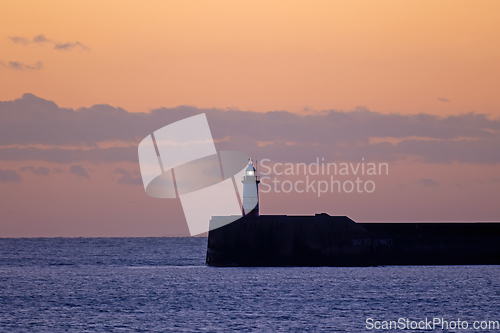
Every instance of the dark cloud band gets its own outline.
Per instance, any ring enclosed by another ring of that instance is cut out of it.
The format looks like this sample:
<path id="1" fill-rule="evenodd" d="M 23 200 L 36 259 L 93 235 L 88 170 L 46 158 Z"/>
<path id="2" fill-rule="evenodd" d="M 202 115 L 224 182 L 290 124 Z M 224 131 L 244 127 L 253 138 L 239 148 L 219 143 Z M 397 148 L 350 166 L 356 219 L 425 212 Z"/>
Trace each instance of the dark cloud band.
<path id="1" fill-rule="evenodd" d="M 330 110 L 310 115 L 299 115 L 284 111 L 278 111 L 263 113 L 216 109 L 203 109 L 187 106 L 155 109 L 148 113 L 133 113 L 107 105 L 99 105 L 75 110 L 58 107 L 54 102 L 45 100 L 26 93 L 22 98 L 12 101 L 0 102 L 0 146 L 16 145 L 20 148 L 0 148 L 0 160 L 40 160 L 58 163 L 76 163 L 87 161 L 110 163 L 126 161 L 138 163 L 136 147 L 139 141 L 162 125 L 166 125 L 196 114 L 206 113 L 213 137 L 218 150 L 243 150 L 255 157 L 294 161 L 308 161 L 323 157 L 333 160 L 358 160 L 363 157 L 388 161 L 415 158 L 425 162 L 444 163 L 454 162 L 495 164 L 500 163 L 500 157 L 497 153 L 500 142 L 500 121 L 481 114 L 472 113 L 455 116 L 442 117 L 426 114 L 411 115 L 395 114 L 382 114 L 361 108 L 348 112 Z M 128 147 L 98 148 L 101 142 L 124 141 Z M 48 149 L 22 147 L 34 144 L 52 146 Z M 75 145 L 75 149 L 62 148 Z"/>

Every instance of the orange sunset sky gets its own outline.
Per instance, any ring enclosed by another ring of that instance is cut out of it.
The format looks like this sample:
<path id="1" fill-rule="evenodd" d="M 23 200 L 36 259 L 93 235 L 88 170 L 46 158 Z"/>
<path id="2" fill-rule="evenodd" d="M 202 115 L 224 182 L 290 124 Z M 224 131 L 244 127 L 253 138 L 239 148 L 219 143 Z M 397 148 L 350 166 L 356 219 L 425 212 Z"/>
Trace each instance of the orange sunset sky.
<path id="1" fill-rule="evenodd" d="M 4 1 L 0 4 L 0 237 L 105 236 L 189 236 L 179 200 L 161 200 L 147 197 L 141 182 L 137 157 L 137 143 L 152 131 L 188 116 L 206 112 L 218 150 L 243 150 L 259 160 L 267 158 L 275 162 L 315 162 L 317 157 L 330 161 L 374 161 L 390 163 L 390 175 L 376 178 L 377 190 L 374 194 L 332 195 L 323 196 L 274 193 L 261 194 L 263 214 L 313 214 L 319 212 L 348 216 L 358 221 L 500 221 L 500 153 L 500 1 L 423 0 L 371 1 L 344 0 L 272 1 L 197 0 L 99 1 Z"/>
<path id="2" fill-rule="evenodd" d="M 350 110 L 361 105 L 380 112 L 451 114 L 475 111 L 500 116 L 500 96 L 497 92 L 500 82 L 500 3 L 496 1 L 338 1 L 334 0 L 292 1 L 193 1 L 21 1 L 2 1 L 0 13 L 0 61 L 17 61 L 31 66 L 40 60 L 44 69 L 22 72 L 2 69 L 0 76 L 1 100 L 11 100 L 28 92 L 56 102 L 59 106 L 75 108 L 103 103 L 121 107 L 134 112 L 147 112 L 150 108 L 189 105 L 259 111 L 282 110 L 293 111 L 333 109 Z M 8 37 L 32 38 L 40 34 L 59 43 L 78 41 L 90 49 L 54 50 L 50 43 L 15 44 Z M 438 98 L 451 101 L 441 103 Z"/>

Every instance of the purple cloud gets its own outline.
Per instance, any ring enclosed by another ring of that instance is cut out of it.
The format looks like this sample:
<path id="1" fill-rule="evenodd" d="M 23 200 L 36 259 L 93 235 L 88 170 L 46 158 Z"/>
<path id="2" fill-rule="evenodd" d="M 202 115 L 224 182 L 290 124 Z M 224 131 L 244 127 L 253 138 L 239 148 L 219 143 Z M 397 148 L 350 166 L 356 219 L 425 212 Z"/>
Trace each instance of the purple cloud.
<path id="1" fill-rule="evenodd" d="M 13 36 L 7 37 L 14 43 L 24 45 L 42 43 L 49 43 L 54 45 L 54 49 L 59 50 L 71 50 L 75 48 L 78 48 L 82 50 L 90 50 L 90 48 L 78 41 L 72 42 L 58 42 L 53 39 L 48 39 L 43 33 L 38 35 L 34 36 L 31 40 L 23 37 Z"/>
<path id="2" fill-rule="evenodd" d="M 69 172 L 79 177 L 79 178 L 83 178 L 90 179 L 90 176 L 88 172 L 80 165 L 72 165 L 69 170 Z"/>
<path id="3" fill-rule="evenodd" d="M 120 167 L 114 170 L 114 173 L 121 175 L 121 176 L 118 180 L 118 182 L 122 184 L 135 185 L 142 185 L 143 183 L 142 179 L 138 170 L 127 170 Z"/>
<path id="4" fill-rule="evenodd" d="M 61 43 L 57 43 L 54 45 L 54 49 L 59 50 L 70 50 L 76 47 L 78 47 L 82 49 L 83 50 L 90 50 L 90 48 L 77 41 L 75 42 L 69 42 Z"/>
<path id="5" fill-rule="evenodd" d="M 419 181 L 422 185 L 430 187 L 434 187 L 438 186 L 438 183 L 435 181 L 431 179 L 423 179 Z"/>
<path id="6" fill-rule="evenodd" d="M 47 38 L 46 38 L 44 34 L 40 34 L 36 36 L 34 36 L 32 41 L 35 43 L 42 43 L 51 42 L 53 41 Z"/>
<path id="7" fill-rule="evenodd" d="M 29 171 L 36 175 L 44 175 L 42 176 L 48 175 L 50 171 L 48 168 L 44 167 L 40 167 L 36 168 L 32 166 L 24 166 L 19 169 L 19 171 L 23 172 L 25 171 Z"/>
<path id="8" fill-rule="evenodd" d="M 47 162 L 64 164 L 88 161 L 95 163 L 101 163 L 99 162 L 110 163 L 127 161 L 129 162 L 138 163 L 137 150 L 136 146 L 128 147 L 101 148 L 83 149 L 72 149 L 58 148 L 42 149 L 33 147 L 23 148 L 0 148 L 0 160 L 11 161 L 47 161 Z"/>
<path id="9" fill-rule="evenodd" d="M 0 148 L 0 160 L 40 160 L 58 163 L 101 162 L 114 162 L 127 161 L 137 163 L 137 145 L 140 140 L 161 127 L 193 115 L 206 113 L 218 150 L 242 150 L 257 158 L 272 158 L 276 160 L 307 161 L 320 157 L 330 160 L 356 160 L 365 159 L 390 161 L 414 158 L 423 162 L 444 163 L 452 162 L 494 164 L 500 163 L 500 156 L 497 152 L 500 145 L 500 120 L 473 113 L 443 117 L 426 114 L 409 115 L 399 114 L 382 114 L 362 108 L 347 112 L 330 110 L 315 114 L 299 115 L 284 111 L 261 113 L 245 111 L 214 109 L 205 109 L 187 106 L 154 109 L 149 113 L 133 113 L 107 105 L 96 105 L 75 110 L 59 107 L 54 103 L 26 93 L 22 98 L 0 103 L 0 141 L 5 146 L 14 144 L 18 147 Z M 122 141 L 125 147 L 99 148 L 99 144 L 106 141 Z M 34 144 L 53 146 L 44 149 L 25 146 Z"/>
<path id="10" fill-rule="evenodd" d="M 14 43 L 19 44 L 26 45 L 30 43 L 31 42 L 27 39 L 22 37 L 14 36 L 9 36 L 8 38 Z"/>
<path id="11" fill-rule="evenodd" d="M 33 65 L 29 65 L 16 61 L 10 61 L 6 63 L 2 61 L 0 61 L 0 65 L 6 68 L 22 71 L 29 70 L 38 70 L 43 68 L 43 64 L 40 60 Z"/>
<path id="12" fill-rule="evenodd" d="M 13 183 L 20 182 L 22 179 L 20 175 L 14 170 L 4 170 L 0 169 L 0 182 L 9 183 Z"/>

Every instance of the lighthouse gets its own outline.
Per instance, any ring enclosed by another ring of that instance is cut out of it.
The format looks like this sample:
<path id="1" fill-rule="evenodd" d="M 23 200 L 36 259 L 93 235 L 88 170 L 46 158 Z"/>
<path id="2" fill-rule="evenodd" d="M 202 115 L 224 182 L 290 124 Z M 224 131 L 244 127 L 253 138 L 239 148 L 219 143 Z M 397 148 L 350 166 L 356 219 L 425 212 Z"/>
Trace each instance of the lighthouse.
<path id="1" fill-rule="evenodd" d="M 258 185 L 260 182 L 259 178 L 256 174 L 256 170 L 253 164 L 251 158 L 247 167 L 242 181 L 243 185 L 243 193 L 242 212 L 243 216 L 259 216 L 259 196 Z"/>

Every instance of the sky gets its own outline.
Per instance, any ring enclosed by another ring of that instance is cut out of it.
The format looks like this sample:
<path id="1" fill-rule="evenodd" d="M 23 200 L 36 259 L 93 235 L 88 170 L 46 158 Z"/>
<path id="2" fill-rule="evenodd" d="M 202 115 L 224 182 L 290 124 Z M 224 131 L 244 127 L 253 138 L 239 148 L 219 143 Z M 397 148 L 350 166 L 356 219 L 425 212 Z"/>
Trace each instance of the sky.
<path id="1" fill-rule="evenodd" d="M 179 201 L 147 197 L 142 185 L 136 148 L 141 139 L 159 128 L 192 115 L 206 113 L 217 149 L 245 151 L 256 159 L 279 163 L 314 163 L 317 159 L 339 163 L 388 163 L 389 174 L 362 178 L 377 184 L 374 193 L 284 193 L 281 188 L 260 195 L 262 214 L 312 214 L 320 212 L 349 216 L 357 221 L 499 221 L 498 199 L 500 192 L 500 95 L 497 91 L 500 86 L 500 3 L 496 1 L 268 1 L 77 1 L 3 1 L 0 10 L 0 237 L 188 236 L 188 230 Z M 295 182 L 306 175 L 271 175 L 271 179 Z M 351 174 L 338 179 L 355 181 L 356 176 Z"/>

